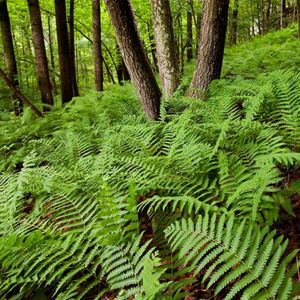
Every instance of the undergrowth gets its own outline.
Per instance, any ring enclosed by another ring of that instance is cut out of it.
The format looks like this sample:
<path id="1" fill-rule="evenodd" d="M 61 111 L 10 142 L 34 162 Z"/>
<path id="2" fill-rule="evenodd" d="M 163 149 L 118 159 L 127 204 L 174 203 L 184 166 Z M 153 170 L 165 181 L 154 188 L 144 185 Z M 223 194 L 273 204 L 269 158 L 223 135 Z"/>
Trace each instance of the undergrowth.
<path id="1" fill-rule="evenodd" d="M 287 253 L 288 240 L 270 228 L 280 217 L 280 211 L 284 210 L 293 217 L 293 211 L 289 194 L 297 194 L 295 182 L 284 184 L 286 174 L 290 174 L 300 166 L 300 77 L 294 68 L 259 75 L 248 81 L 242 76 L 217 82 L 212 86 L 209 100 L 204 102 L 183 97 L 180 88 L 173 100 L 161 106 L 161 119 L 157 122 L 148 121 L 142 112 L 131 85 L 113 88 L 101 95 L 91 93 L 76 99 L 62 109 L 57 108 L 39 121 L 27 112 L 21 119 L 1 112 L 0 151 L 1 160 L 0 169 L 0 294 L 3 299 L 98 299 L 113 292 L 118 299 L 180 299 L 192 293 L 195 286 L 213 290 L 216 296 L 221 294 L 224 299 L 292 299 L 299 292 L 299 280 L 294 279 L 299 267 L 295 262 L 297 250 Z M 257 43 L 270 46 L 267 41 L 281 39 L 280 35 L 291 36 L 289 30 L 274 34 L 240 47 L 257 48 Z M 292 38 L 285 38 L 285 45 L 297 42 Z M 258 68 L 245 60 L 249 70 Z M 232 55 L 237 56 L 240 51 L 232 49 Z M 236 68 L 235 64 L 240 57 L 233 62 L 231 69 Z M 199 299 L 205 296 L 198 294 Z"/>

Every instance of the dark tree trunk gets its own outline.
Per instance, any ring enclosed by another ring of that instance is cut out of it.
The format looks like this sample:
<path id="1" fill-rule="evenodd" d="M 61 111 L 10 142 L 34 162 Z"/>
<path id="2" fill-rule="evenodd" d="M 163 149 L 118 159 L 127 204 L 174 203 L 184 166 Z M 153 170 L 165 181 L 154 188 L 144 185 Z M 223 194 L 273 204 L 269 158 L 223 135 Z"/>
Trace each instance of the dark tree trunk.
<path id="1" fill-rule="evenodd" d="M 287 15 L 286 0 L 281 0 L 281 29 L 286 28 L 288 26 L 287 21 Z"/>
<path id="2" fill-rule="evenodd" d="M 159 70 L 160 77 L 164 92 L 167 97 L 170 97 L 174 92 L 178 86 L 179 82 L 179 75 L 177 59 L 176 54 L 175 40 L 174 36 L 172 16 L 170 7 L 169 0 L 151 0 L 153 20 L 154 32 L 156 44 L 156 50 L 158 62 Z"/>
<path id="3" fill-rule="evenodd" d="M 94 77 L 96 89 L 98 92 L 103 91 L 103 66 L 102 53 L 101 32 L 101 18 L 100 1 L 98 0 L 92 0 L 92 4 L 93 26 L 93 47 L 94 69 Z"/>
<path id="4" fill-rule="evenodd" d="M 55 0 L 56 24 L 57 29 L 58 47 L 59 54 L 60 72 L 61 86 L 62 102 L 65 103 L 71 101 L 73 96 L 73 90 L 72 79 L 70 75 L 71 66 L 70 63 L 70 56 L 68 34 L 66 14 L 66 9 L 65 0 Z"/>
<path id="5" fill-rule="evenodd" d="M 192 58 L 193 60 L 193 22 L 192 7 L 188 7 L 187 14 L 187 59 L 188 63 Z M 191 5 L 193 5 L 192 1 L 190 4 Z"/>
<path id="6" fill-rule="evenodd" d="M 267 0 L 266 3 L 266 10 L 265 23 L 264 32 L 267 33 L 270 29 L 270 21 L 271 5 L 271 0 Z"/>
<path id="7" fill-rule="evenodd" d="M 209 86 L 212 80 L 220 78 L 222 66 L 224 51 L 227 27 L 229 0 L 211 0 L 204 2 L 204 6 L 201 30 L 201 36 L 199 44 L 199 50 L 196 69 L 188 93 L 191 97 L 203 97 Z"/>
<path id="8" fill-rule="evenodd" d="M 5 60 L 8 73 L 7 75 L 9 79 L 13 84 L 16 88 L 18 86 L 17 69 L 17 65 L 15 56 L 14 51 L 13 40 L 11 30 L 10 20 L 8 12 L 6 0 L 0 0 L 0 27 Z M 11 96 L 15 114 L 18 115 L 22 112 L 22 103 L 18 99 L 17 95 L 13 91 Z"/>
<path id="9" fill-rule="evenodd" d="M 74 25 L 74 0 L 70 0 L 70 6 L 69 25 L 69 36 L 70 64 L 71 70 L 70 68 L 70 73 L 72 82 L 73 94 L 75 96 L 79 96 L 79 92 L 78 87 L 76 74 L 75 55 L 75 44 Z"/>
<path id="10" fill-rule="evenodd" d="M 55 74 L 55 64 L 53 46 L 53 40 L 51 22 L 51 16 L 48 14 L 47 18 L 48 22 L 48 38 L 49 44 L 50 60 L 51 64 L 52 72 L 51 78 L 54 95 L 57 95 L 57 88 Z"/>
<path id="11" fill-rule="evenodd" d="M 42 103 L 48 105 L 53 105 L 53 100 L 51 84 L 49 74 L 48 64 L 47 59 L 44 41 L 43 30 L 40 11 L 39 0 L 28 0 L 28 5 L 30 17 L 32 32 L 32 38 L 34 47 L 35 55 L 35 59 L 37 72 L 38 82 L 41 93 Z M 45 106 L 43 110 L 49 110 L 49 107 Z"/>
<path id="12" fill-rule="evenodd" d="M 234 4 L 234 8 L 232 14 L 231 26 L 230 31 L 230 46 L 236 45 L 237 41 L 237 37 L 238 23 L 238 18 L 239 4 L 239 0 L 235 0 Z"/>
<path id="13" fill-rule="evenodd" d="M 298 36 L 300 39 L 300 0 L 297 0 L 297 7 L 298 21 Z"/>
<path id="14" fill-rule="evenodd" d="M 116 32 L 118 42 L 122 56 L 127 67 L 131 78 L 135 86 L 142 103 L 144 110 L 148 117 L 155 119 L 159 118 L 160 103 L 161 93 L 157 83 L 149 61 L 139 35 L 133 12 L 129 0 L 105 0 L 106 5 L 113 25 Z"/>

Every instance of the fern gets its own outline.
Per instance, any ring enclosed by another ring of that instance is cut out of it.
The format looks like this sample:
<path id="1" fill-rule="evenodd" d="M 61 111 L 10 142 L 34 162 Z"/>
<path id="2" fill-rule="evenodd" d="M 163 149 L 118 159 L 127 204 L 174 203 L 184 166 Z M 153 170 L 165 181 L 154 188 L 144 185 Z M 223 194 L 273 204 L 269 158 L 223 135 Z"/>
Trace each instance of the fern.
<path id="1" fill-rule="evenodd" d="M 245 220 L 241 222 L 236 222 L 236 218 L 232 214 L 229 218 L 223 214 L 221 216 L 206 214 L 194 222 L 190 219 L 183 219 L 170 226 L 165 230 L 165 234 L 173 252 L 177 253 L 178 257 L 185 266 L 186 272 L 193 271 L 195 277 L 202 269 L 206 268 L 205 274 L 202 279 L 206 284 L 208 288 L 216 284 L 215 291 L 216 294 L 223 293 L 226 286 L 231 285 L 230 290 L 223 299 L 232 299 L 239 294 L 241 299 L 287 299 L 291 296 L 292 282 L 291 273 L 290 277 L 286 277 L 287 269 L 288 265 L 297 252 L 293 252 L 285 258 L 281 258 L 287 246 L 287 242 L 282 242 L 282 237 L 274 238 L 275 233 L 270 233 L 268 228 L 261 229 L 255 224 L 248 224 Z"/>

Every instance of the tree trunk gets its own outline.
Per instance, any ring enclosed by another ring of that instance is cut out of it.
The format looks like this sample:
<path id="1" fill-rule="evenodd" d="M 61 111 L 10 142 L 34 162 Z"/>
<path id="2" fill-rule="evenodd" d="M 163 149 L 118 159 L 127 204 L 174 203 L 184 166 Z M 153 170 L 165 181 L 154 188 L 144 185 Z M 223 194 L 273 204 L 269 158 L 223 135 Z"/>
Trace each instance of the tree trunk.
<path id="1" fill-rule="evenodd" d="M 281 0 L 281 29 L 282 29 L 286 28 L 288 24 L 287 23 L 287 13 L 286 4 L 286 0 Z"/>
<path id="2" fill-rule="evenodd" d="M 231 26 L 230 31 L 230 46 L 236 45 L 237 41 L 237 37 L 238 23 L 238 18 L 239 4 L 239 0 L 235 0 L 234 4 L 234 8 L 232 14 Z"/>
<path id="3" fill-rule="evenodd" d="M 118 42 L 122 56 L 127 67 L 131 78 L 135 86 L 142 103 L 145 112 L 151 119 L 159 119 L 160 103 L 161 93 L 157 83 L 149 61 L 139 35 L 133 12 L 129 0 L 105 0 L 106 5 L 113 25 L 116 32 Z"/>
<path id="4" fill-rule="evenodd" d="M 15 96 L 23 103 L 30 107 L 33 112 L 39 117 L 43 117 L 43 115 L 41 111 L 23 94 L 18 90 L 15 84 L 4 72 L 0 67 L 0 77 L 5 81 L 7 85 L 12 91 Z"/>
<path id="5" fill-rule="evenodd" d="M 52 82 L 52 86 L 55 97 L 57 94 L 57 88 L 55 74 L 55 64 L 53 46 L 53 40 L 51 22 L 51 16 L 48 14 L 47 18 L 48 22 L 48 35 L 49 47 L 50 57 L 52 72 L 51 78 Z"/>
<path id="6" fill-rule="evenodd" d="M 298 36 L 300 39 L 300 0 L 297 0 L 297 7 L 298 21 Z"/>
<path id="7" fill-rule="evenodd" d="M 196 30 L 196 55 L 199 51 L 199 47 L 201 34 L 201 30 L 202 16 L 200 13 L 197 13 L 196 18 L 196 24 L 195 22 Z"/>
<path id="8" fill-rule="evenodd" d="M 76 75 L 75 56 L 75 44 L 74 25 L 74 0 L 70 0 L 70 6 L 69 25 L 69 36 L 70 64 L 71 70 L 70 68 L 70 73 L 72 82 L 73 94 L 75 96 L 79 96 L 79 92 L 78 87 Z"/>
<path id="9" fill-rule="evenodd" d="M 188 6 L 187 15 L 187 61 L 190 62 L 193 57 L 193 22 L 192 7 L 190 7 L 192 4 L 193 6 L 192 2 L 191 2 L 189 7 Z"/>
<path id="10" fill-rule="evenodd" d="M 164 92 L 167 97 L 170 97 L 174 92 L 178 86 L 179 82 L 179 75 L 174 34 L 172 16 L 170 7 L 169 0 L 151 0 L 153 20 L 154 32 L 155 39 L 156 43 L 156 48 L 159 70 L 160 77 Z"/>
<path id="11" fill-rule="evenodd" d="M 98 92 L 103 91 L 103 67 L 101 37 L 101 18 L 100 1 L 98 0 L 92 0 L 92 5 L 93 27 L 93 47 L 94 69 L 94 77 L 96 89 Z"/>
<path id="12" fill-rule="evenodd" d="M 265 33 L 267 33 L 270 29 L 270 21 L 271 5 L 271 0 L 267 0 L 266 3 L 266 11 L 265 26 Z"/>
<path id="13" fill-rule="evenodd" d="M 58 47 L 60 68 L 61 90 L 62 98 L 62 102 L 65 103 L 71 101 L 73 96 L 73 90 L 72 79 L 70 75 L 71 66 L 70 63 L 70 56 L 68 34 L 66 15 L 66 9 L 65 0 L 55 0 L 56 23 L 57 31 Z"/>
<path id="14" fill-rule="evenodd" d="M 212 0 L 204 2 L 203 18 L 201 28 L 201 36 L 199 44 L 199 50 L 196 69 L 187 95 L 197 98 L 198 97 L 202 98 L 207 90 L 212 80 L 220 78 L 222 66 L 224 51 L 228 18 L 228 14 L 229 0 Z"/>
<path id="15" fill-rule="evenodd" d="M 48 64 L 47 59 L 44 41 L 43 30 L 40 11 L 39 0 L 28 0 L 28 5 L 30 17 L 32 32 L 32 37 L 35 54 L 35 59 L 37 72 L 38 82 L 41 93 L 42 103 L 48 105 L 53 105 L 53 100 L 51 84 L 49 74 Z M 49 110 L 49 107 L 45 106 L 43 110 Z"/>
<path id="16" fill-rule="evenodd" d="M 3 48 L 4 52 L 4 57 L 8 73 L 8 77 L 15 87 L 19 86 L 18 85 L 17 70 L 17 65 L 15 56 L 12 36 L 11 29 L 10 20 L 8 12 L 6 0 L 0 0 L 0 27 L 2 39 Z M 18 99 L 14 92 L 11 96 L 15 114 L 18 115 L 22 112 L 22 103 Z"/>

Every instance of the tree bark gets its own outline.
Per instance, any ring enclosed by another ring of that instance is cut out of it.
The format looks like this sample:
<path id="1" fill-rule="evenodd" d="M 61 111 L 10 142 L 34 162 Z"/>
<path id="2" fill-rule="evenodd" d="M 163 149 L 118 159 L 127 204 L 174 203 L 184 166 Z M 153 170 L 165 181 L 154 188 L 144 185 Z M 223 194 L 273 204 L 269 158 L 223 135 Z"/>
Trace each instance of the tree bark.
<path id="1" fill-rule="evenodd" d="M 201 36 L 199 44 L 199 50 L 196 69 L 187 95 L 197 98 L 202 98 L 207 90 L 212 80 L 220 78 L 222 66 L 224 51 L 228 18 L 228 14 L 229 0 L 210 0 L 204 2 L 204 8 L 201 29 Z"/>
<path id="2" fill-rule="evenodd" d="M 92 5 L 93 27 L 93 47 L 94 69 L 94 77 L 96 89 L 98 92 L 103 91 L 103 66 L 102 53 L 101 32 L 101 18 L 100 1 L 98 0 L 92 0 Z"/>
<path id="3" fill-rule="evenodd" d="M 4 71 L 0 68 L 0 77 L 5 81 L 7 85 L 12 91 L 17 98 L 25 104 L 30 107 L 33 112 L 39 117 L 43 117 L 43 115 L 41 111 L 23 94 L 18 90 L 14 82 L 6 75 Z"/>
<path id="4" fill-rule="evenodd" d="M 0 27 L 2 39 L 3 48 L 4 52 L 4 57 L 8 73 L 8 77 L 15 87 L 19 86 L 18 85 L 17 70 L 17 65 L 14 51 L 13 40 L 11 31 L 11 27 L 10 20 L 7 7 L 7 0 L 0 0 Z M 14 111 L 16 115 L 20 115 L 22 111 L 22 103 L 18 99 L 17 95 L 13 92 L 11 95 Z"/>
<path id="5" fill-rule="evenodd" d="M 270 27 L 270 21 L 271 5 L 271 0 L 267 0 L 266 3 L 266 10 L 265 25 L 264 32 L 267 33 L 269 31 Z"/>
<path id="6" fill-rule="evenodd" d="M 42 103 L 48 105 L 53 105 L 53 100 L 51 84 L 49 74 L 48 64 L 47 59 L 44 41 L 43 30 L 40 11 L 39 0 L 28 0 L 28 5 L 30 17 L 32 32 L 32 37 L 35 54 L 36 69 L 37 71 L 38 83 L 41 93 Z M 49 107 L 45 106 L 43 110 L 49 110 Z"/>
<path id="7" fill-rule="evenodd" d="M 174 92 L 177 88 L 179 84 L 179 76 L 178 63 L 177 59 L 172 17 L 169 0 L 151 0 L 153 20 L 154 32 L 155 39 L 156 43 L 156 50 L 158 62 L 160 78 L 164 93 L 165 93 L 166 97 L 170 97 Z"/>
<path id="8" fill-rule="evenodd" d="M 72 79 L 70 75 L 71 66 L 70 63 L 70 56 L 68 34 L 66 14 L 66 9 L 65 0 L 55 0 L 56 23 L 57 31 L 58 47 L 60 68 L 61 90 L 62 98 L 62 102 L 65 103 L 71 101 L 73 96 L 73 90 Z"/>
<path id="9" fill-rule="evenodd" d="M 48 37 L 49 45 L 50 59 L 52 71 L 51 79 L 52 81 L 52 86 L 55 97 L 57 94 L 57 88 L 55 74 L 55 64 L 53 46 L 53 40 L 51 22 L 51 18 L 49 14 L 48 14 L 47 18 L 48 24 Z"/>
<path id="10" fill-rule="evenodd" d="M 288 26 L 287 21 L 287 13 L 286 4 L 286 0 L 281 0 L 281 29 L 283 29 L 287 27 Z"/>
<path id="11" fill-rule="evenodd" d="M 74 24 L 74 0 L 70 0 L 70 4 L 69 25 L 69 36 L 70 64 L 71 70 L 70 68 L 70 73 L 72 82 L 73 94 L 75 96 L 79 96 L 79 91 L 77 81 L 76 71 L 75 60 L 75 43 Z"/>
<path id="12" fill-rule="evenodd" d="M 232 14 L 231 26 L 230 31 L 230 42 L 229 40 L 230 46 L 236 45 L 237 41 L 237 37 L 238 23 L 238 18 L 239 4 L 239 0 L 235 0 L 234 4 L 234 8 Z"/>
<path id="13" fill-rule="evenodd" d="M 150 119 L 158 119 L 159 117 L 161 93 L 157 83 L 149 61 L 139 35 L 133 12 L 129 0 L 105 0 L 106 6 L 110 16 L 114 29 L 115 29 L 117 38 L 121 53 L 135 87 L 139 96 L 145 112 Z"/>
<path id="14" fill-rule="evenodd" d="M 297 0 L 297 8 L 298 22 L 298 36 L 300 39 L 300 0 Z"/>
<path id="15" fill-rule="evenodd" d="M 188 5 L 187 16 L 187 61 L 190 62 L 193 57 L 193 21 L 192 8 L 191 6 L 193 5 L 192 0 L 189 6 Z"/>

